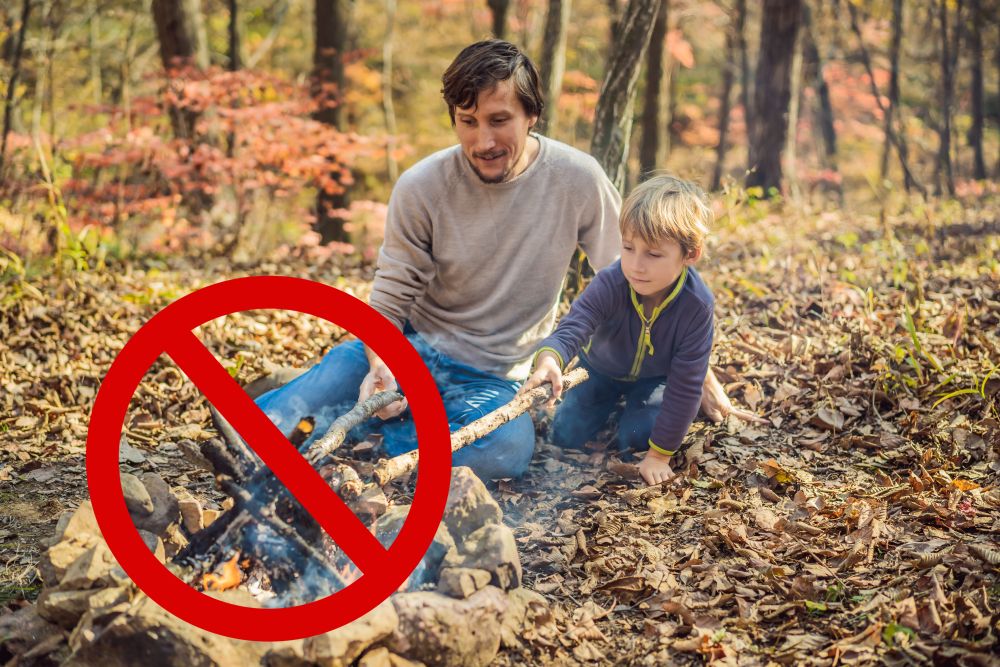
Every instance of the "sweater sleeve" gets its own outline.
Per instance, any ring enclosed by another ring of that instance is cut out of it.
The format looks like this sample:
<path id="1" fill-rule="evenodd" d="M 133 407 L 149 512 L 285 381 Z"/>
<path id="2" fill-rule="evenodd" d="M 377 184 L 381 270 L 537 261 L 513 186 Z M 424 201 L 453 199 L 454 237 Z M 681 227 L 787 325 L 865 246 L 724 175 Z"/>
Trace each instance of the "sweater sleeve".
<path id="1" fill-rule="evenodd" d="M 594 165 L 597 172 L 593 186 L 596 194 L 596 198 L 580 227 L 578 242 L 586 254 L 593 269 L 598 272 L 612 264 L 620 255 L 620 234 L 618 222 L 622 201 L 619 193 L 595 160 Z"/>
<path id="2" fill-rule="evenodd" d="M 661 451 L 674 452 L 681 450 L 684 438 L 696 415 L 701 401 L 702 387 L 707 372 L 713 339 L 714 321 L 711 307 L 706 306 L 690 323 L 671 361 L 670 369 L 663 395 L 662 407 L 654 425 L 649 443 Z"/>
<path id="3" fill-rule="evenodd" d="M 597 326 L 608 318 L 615 308 L 614 299 L 615 292 L 611 279 L 610 270 L 599 272 L 573 303 L 568 314 L 562 318 L 555 331 L 539 345 L 539 352 L 547 348 L 557 353 L 564 368 L 589 340 Z"/>
<path id="4" fill-rule="evenodd" d="M 369 302 L 371 306 L 401 329 L 409 317 L 412 306 L 424 293 L 436 270 L 433 256 L 431 216 L 413 181 L 403 176 L 393 190 L 388 205 L 384 240 L 379 251 L 376 272 Z"/>

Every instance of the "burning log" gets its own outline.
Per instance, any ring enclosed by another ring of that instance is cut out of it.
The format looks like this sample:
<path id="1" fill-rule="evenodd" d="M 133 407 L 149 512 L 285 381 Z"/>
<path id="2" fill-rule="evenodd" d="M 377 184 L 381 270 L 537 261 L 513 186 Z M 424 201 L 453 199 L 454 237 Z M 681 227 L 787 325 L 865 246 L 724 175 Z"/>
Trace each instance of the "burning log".
<path id="1" fill-rule="evenodd" d="M 537 401 L 551 397 L 552 389 L 550 385 L 543 385 L 513 399 L 505 405 L 451 434 L 451 448 L 454 452 L 478 440 L 495 429 L 521 415 Z M 377 484 L 383 486 L 417 468 L 419 455 L 417 449 L 405 454 L 379 462 L 374 468 L 373 475 Z M 565 375 L 563 379 L 564 391 L 574 388 L 590 377 L 584 368 L 576 368 Z"/>

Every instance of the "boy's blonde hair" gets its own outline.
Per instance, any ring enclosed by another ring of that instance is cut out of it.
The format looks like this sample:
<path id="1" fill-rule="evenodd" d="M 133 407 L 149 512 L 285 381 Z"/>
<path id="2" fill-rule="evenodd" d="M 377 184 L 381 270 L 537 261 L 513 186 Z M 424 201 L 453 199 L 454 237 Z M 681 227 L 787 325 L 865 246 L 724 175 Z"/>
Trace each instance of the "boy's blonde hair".
<path id="1" fill-rule="evenodd" d="M 668 175 L 657 175 L 636 186 L 628 196 L 622 206 L 619 222 L 620 231 L 623 237 L 629 232 L 639 235 L 648 245 L 657 245 L 668 238 L 679 244 L 685 258 L 695 251 L 701 250 L 714 216 L 707 203 L 704 191 L 696 184 Z"/>

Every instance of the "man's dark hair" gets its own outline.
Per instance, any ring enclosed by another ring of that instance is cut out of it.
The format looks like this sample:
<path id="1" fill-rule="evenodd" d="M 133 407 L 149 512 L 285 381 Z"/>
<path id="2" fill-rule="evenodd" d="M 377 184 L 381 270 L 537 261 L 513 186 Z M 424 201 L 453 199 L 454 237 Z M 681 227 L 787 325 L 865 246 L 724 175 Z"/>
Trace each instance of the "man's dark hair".
<path id="1" fill-rule="evenodd" d="M 455 125 L 455 109 L 474 107 L 481 92 L 491 90 L 500 82 L 512 78 L 516 94 L 528 116 L 540 116 L 544 106 L 537 69 L 531 60 L 513 44 L 504 40 L 491 39 L 472 44 L 461 51 L 442 76 L 444 98 L 447 103 L 452 125 Z"/>

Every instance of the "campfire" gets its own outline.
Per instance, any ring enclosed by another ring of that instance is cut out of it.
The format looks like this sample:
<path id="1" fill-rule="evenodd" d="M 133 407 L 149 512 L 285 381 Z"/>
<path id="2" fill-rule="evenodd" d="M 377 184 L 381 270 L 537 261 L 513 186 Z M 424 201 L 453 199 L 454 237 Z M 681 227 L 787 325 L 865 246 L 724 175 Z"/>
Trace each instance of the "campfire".
<path id="1" fill-rule="evenodd" d="M 414 571 L 390 598 L 360 619 L 323 635 L 273 644 L 232 640 L 192 626 L 161 609 L 132 583 L 103 541 L 89 501 L 61 520 L 39 567 L 44 586 L 36 604 L 6 618 L 4 650 L 27 659 L 102 665 L 160 664 L 361 665 L 484 665 L 495 657 L 502 643 L 516 646 L 525 623 L 548 612 L 544 598 L 521 587 L 521 563 L 512 531 L 502 523 L 502 511 L 481 481 L 467 468 L 453 469 L 446 509 L 433 541 Z M 345 588 L 362 574 L 347 556 L 267 469 L 262 467 L 238 437 L 208 440 L 197 449 L 211 466 L 220 489 L 229 496 L 221 511 L 203 508 L 185 489 L 172 489 L 157 474 L 120 475 L 127 508 L 143 540 L 158 559 L 192 587 L 229 602 L 252 607 L 284 607 L 306 603 Z M 417 452 L 374 463 L 335 456 L 348 431 L 399 396 L 388 392 L 376 395 L 336 421 L 303 455 L 385 548 L 392 546 L 410 511 L 406 484 L 393 483 L 416 469 Z M 451 447 L 456 450 L 516 416 L 548 392 L 540 388 L 453 434 Z M 291 438 L 301 446 L 309 432 Z M 297 431 L 313 427 L 306 420 Z M 570 383 L 586 379 L 579 373 Z"/>

